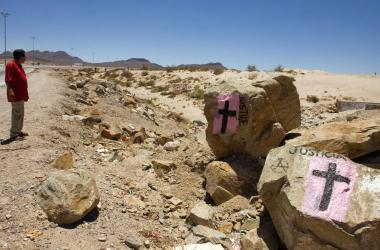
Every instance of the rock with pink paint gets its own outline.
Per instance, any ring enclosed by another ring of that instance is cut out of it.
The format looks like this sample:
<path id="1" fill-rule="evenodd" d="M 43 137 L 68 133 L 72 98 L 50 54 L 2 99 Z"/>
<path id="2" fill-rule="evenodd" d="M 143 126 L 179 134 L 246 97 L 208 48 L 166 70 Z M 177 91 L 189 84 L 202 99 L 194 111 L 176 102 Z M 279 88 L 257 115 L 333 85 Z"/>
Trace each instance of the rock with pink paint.
<path id="1" fill-rule="evenodd" d="M 220 158 L 232 155 L 232 154 L 241 153 L 249 155 L 253 158 L 264 156 L 273 148 L 278 146 L 284 138 L 286 132 L 299 126 L 300 124 L 300 105 L 298 93 L 293 83 L 294 79 L 286 76 L 279 76 L 274 78 L 256 82 L 246 81 L 237 82 L 236 80 L 219 85 L 209 89 L 205 96 L 205 106 L 204 111 L 208 124 L 206 131 L 206 138 L 215 155 Z"/>
<path id="2" fill-rule="evenodd" d="M 278 234 L 288 249 L 380 249 L 380 170 L 374 169 L 355 163 L 342 155 L 305 147 L 296 147 L 288 145 L 271 150 L 267 157 L 263 171 L 258 184 L 258 190 L 272 219 Z"/>

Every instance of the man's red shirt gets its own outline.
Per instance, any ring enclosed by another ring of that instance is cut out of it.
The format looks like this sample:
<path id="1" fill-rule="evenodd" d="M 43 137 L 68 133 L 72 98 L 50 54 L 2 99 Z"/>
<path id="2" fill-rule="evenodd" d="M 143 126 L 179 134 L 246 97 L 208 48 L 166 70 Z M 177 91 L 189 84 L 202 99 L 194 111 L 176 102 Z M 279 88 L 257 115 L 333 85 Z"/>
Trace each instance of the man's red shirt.
<path id="1" fill-rule="evenodd" d="M 21 101 L 28 101 L 29 97 L 28 92 L 28 85 L 26 75 L 24 70 L 21 64 L 19 64 L 14 60 L 12 60 L 7 63 L 6 68 L 5 81 L 9 86 L 9 87 L 13 89 L 15 96 L 14 102 Z M 9 103 L 10 101 L 9 96 L 7 96 L 8 98 Z"/>

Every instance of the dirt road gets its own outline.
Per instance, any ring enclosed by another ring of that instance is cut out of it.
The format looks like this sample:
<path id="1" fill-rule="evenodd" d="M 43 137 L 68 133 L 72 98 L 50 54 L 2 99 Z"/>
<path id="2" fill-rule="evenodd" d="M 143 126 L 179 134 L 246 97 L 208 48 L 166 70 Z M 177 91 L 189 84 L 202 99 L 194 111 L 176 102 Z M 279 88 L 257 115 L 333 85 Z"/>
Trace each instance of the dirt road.
<path id="1" fill-rule="evenodd" d="M 62 81 L 57 78 L 52 72 L 46 71 L 37 71 L 28 75 L 29 81 L 29 85 L 30 101 L 26 103 L 26 111 L 24 131 L 27 131 L 30 135 L 26 140 L 14 142 L 8 145 L 0 145 L 0 152 L 0 249 L 31 249 L 36 247 L 36 244 L 30 245 L 31 241 L 23 240 L 27 235 L 35 230 L 37 217 L 42 216 L 37 204 L 35 202 L 34 195 L 40 182 L 41 178 L 46 172 L 46 163 L 50 161 L 50 157 L 61 147 L 51 140 L 46 138 L 47 131 L 56 121 L 56 117 L 53 117 L 54 110 L 59 106 L 60 93 L 62 85 Z M 2 86 L 0 94 L 0 138 L 7 138 L 9 135 L 10 119 L 10 106 L 6 99 L 5 89 Z"/>

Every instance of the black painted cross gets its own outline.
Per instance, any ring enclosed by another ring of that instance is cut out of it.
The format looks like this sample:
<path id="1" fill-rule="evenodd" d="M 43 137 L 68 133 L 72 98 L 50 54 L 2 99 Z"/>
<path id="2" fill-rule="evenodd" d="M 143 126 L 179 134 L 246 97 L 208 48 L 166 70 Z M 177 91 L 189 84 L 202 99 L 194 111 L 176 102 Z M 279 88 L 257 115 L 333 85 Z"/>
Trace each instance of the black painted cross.
<path id="1" fill-rule="evenodd" d="M 335 181 L 340 182 L 344 182 L 348 184 L 350 183 L 350 179 L 346 177 L 340 175 L 336 175 L 336 167 L 337 167 L 335 163 L 329 163 L 328 169 L 327 173 L 326 171 L 313 170 L 312 174 L 319 177 L 326 178 L 326 182 L 321 202 L 320 201 L 319 210 L 322 211 L 326 211 L 329 205 L 331 198 Z"/>
<path id="2" fill-rule="evenodd" d="M 221 130 L 221 132 L 222 134 L 226 132 L 228 120 L 229 117 L 236 117 L 236 111 L 233 111 L 229 110 L 229 101 L 225 101 L 224 108 L 225 109 L 219 110 L 219 114 L 223 115 Z"/>

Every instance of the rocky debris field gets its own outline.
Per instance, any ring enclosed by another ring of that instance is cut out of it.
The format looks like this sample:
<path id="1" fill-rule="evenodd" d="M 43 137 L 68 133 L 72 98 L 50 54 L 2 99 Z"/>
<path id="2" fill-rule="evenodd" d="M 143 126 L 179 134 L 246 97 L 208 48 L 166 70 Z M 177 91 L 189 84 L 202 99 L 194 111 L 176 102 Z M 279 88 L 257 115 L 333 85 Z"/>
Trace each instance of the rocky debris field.
<path id="1" fill-rule="evenodd" d="M 48 149 L 38 159 L 40 169 L 23 173 L 33 179 L 16 191 L 12 181 L 2 185 L 0 204 L 0 248 L 9 249 L 271 249 L 380 249 L 380 179 L 379 175 L 380 123 L 378 110 L 354 110 L 339 112 L 336 106 L 337 97 L 299 96 L 295 84 L 298 72 L 280 73 L 258 72 L 254 73 L 226 71 L 220 75 L 209 71 L 199 72 L 177 71 L 171 72 L 97 68 L 57 69 L 53 74 L 62 80 L 62 95 L 56 107 L 49 109 L 49 119 L 41 127 L 39 147 Z M 10 147 L 3 159 L 17 157 Z M 21 146 L 30 147 L 25 140 Z"/>

